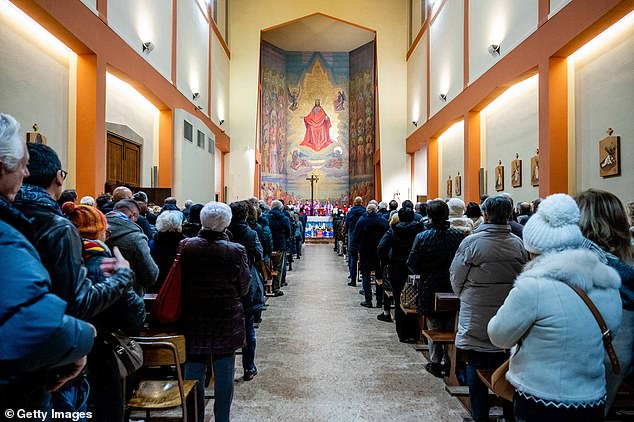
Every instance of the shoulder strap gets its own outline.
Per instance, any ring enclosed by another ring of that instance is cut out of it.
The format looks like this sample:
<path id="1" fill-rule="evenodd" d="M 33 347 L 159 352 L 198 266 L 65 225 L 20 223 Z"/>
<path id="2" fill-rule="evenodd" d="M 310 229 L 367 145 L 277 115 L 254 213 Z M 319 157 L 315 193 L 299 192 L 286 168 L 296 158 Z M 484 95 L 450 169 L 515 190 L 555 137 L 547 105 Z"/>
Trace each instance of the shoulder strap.
<path id="1" fill-rule="evenodd" d="M 570 286 L 581 298 L 588 307 L 596 320 L 601 330 L 604 346 L 608 354 L 612 367 L 613 374 L 620 374 L 620 366 L 618 358 L 612 344 L 612 333 L 608 328 L 600 312 L 588 296 L 581 288 L 574 286 Z"/>

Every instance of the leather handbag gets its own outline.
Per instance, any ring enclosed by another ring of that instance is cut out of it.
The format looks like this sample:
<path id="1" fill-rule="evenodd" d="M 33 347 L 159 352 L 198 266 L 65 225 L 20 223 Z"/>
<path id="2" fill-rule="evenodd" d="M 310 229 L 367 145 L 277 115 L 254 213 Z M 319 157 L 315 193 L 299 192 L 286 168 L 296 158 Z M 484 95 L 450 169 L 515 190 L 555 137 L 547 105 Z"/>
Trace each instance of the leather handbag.
<path id="1" fill-rule="evenodd" d="M 408 280 L 405 285 L 401 293 L 400 300 L 401 305 L 405 308 L 411 308 L 415 310 L 417 301 L 418 293 L 418 283 L 420 279 L 420 275 L 409 275 Z"/>
<path id="2" fill-rule="evenodd" d="M 107 334 L 103 340 L 103 341 L 112 352 L 116 361 L 120 377 L 125 378 L 142 367 L 143 363 L 143 352 L 141 346 L 136 342 L 128 337 L 115 332 Z"/>
<path id="3" fill-rule="evenodd" d="M 592 301 L 581 288 L 574 286 L 568 285 L 579 295 L 591 312 L 600 328 L 602 335 L 603 343 L 611 363 L 613 374 L 620 374 L 620 364 L 612 343 L 612 335 L 605 322 L 601 314 Z M 497 396 L 512 402 L 515 389 L 506 378 L 506 374 L 509 369 L 509 359 L 494 371 L 491 381 L 493 391 Z"/>
<path id="4" fill-rule="evenodd" d="M 157 296 L 151 311 L 151 317 L 160 323 L 174 323 L 180 318 L 182 310 L 182 286 L 180 258 L 183 248 L 186 244 L 186 240 L 182 240 L 180 244 L 173 264 Z"/>

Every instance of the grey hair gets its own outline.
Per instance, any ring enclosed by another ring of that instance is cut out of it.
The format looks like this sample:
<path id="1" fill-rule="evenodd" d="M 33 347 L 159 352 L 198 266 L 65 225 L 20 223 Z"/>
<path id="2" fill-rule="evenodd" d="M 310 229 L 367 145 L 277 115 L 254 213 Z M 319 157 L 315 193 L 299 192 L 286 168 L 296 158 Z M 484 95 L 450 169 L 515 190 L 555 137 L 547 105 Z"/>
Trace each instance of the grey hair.
<path id="1" fill-rule="evenodd" d="M 89 196 L 85 196 L 81 198 L 80 203 L 82 205 L 94 206 L 95 202 L 95 200 L 93 197 Z"/>
<path id="2" fill-rule="evenodd" d="M 171 211 L 165 211 L 159 215 L 156 221 L 156 228 L 158 232 L 178 232 L 182 230 L 182 226 L 183 216 L 182 212 L 173 210 Z"/>
<path id="3" fill-rule="evenodd" d="M 278 200 L 274 200 L 273 202 L 272 200 L 271 207 L 273 209 L 279 209 L 279 210 L 283 209 L 283 204 Z"/>
<path id="4" fill-rule="evenodd" d="M 497 195 L 488 197 L 481 206 L 484 214 L 486 214 L 488 222 L 494 224 L 507 224 L 507 222 L 511 216 L 512 212 L 512 204 L 506 195 Z"/>
<path id="5" fill-rule="evenodd" d="M 379 201 L 378 208 L 381 209 L 386 209 L 388 208 L 388 204 L 384 201 L 380 202 Z"/>
<path id="6" fill-rule="evenodd" d="M 193 205 L 193 201 L 190 199 L 189 199 L 184 202 L 184 206 L 187 208 L 191 207 Z"/>
<path id="7" fill-rule="evenodd" d="M 11 115 L 0 113 L 0 162 L 7 170 L 12 172 L 17 170 L 20 161 L 24 158 L 26 153 L 25 142 L 19 138 L 20 124 Z"/>
<path id="8" fill-rule="evenodd" d="M 371 204 L 378 205 L 378 202 L 375 200 L 373 199 L 369 201 L 368 204 Z"/>
<path id="9" fill-rule="evenodd" d="M 373 214 L 377 213 L 378 209 L 376 204 L 372 203 L 371 203 L 367 206 L 366 210 L 368 213 L 369 214 Z"/>
<path id="10" fill-rule="evenodd" d="M 213 202 L 213 201 L 206 204 L 201 211 L 200 215 L 201 223 L 203 229 L 211 230 L 217 232 L 222 232 L 229 226 L 232 216 L 231 208 L 226 204 L 219 202 Z"/>

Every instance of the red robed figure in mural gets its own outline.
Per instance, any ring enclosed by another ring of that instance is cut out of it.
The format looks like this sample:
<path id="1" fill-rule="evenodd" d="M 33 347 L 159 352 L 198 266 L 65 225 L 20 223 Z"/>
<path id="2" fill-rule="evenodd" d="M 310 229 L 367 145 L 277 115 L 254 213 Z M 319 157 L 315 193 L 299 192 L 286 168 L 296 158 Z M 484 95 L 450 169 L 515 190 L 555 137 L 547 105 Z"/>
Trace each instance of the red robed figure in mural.
<path id="1" fill-rule="evenodd" d="M 306 127 L 306 131 L 303 142 L 299 145 L 309 147 L 317 152 L 325 148 L 332 143 L 332 142 L 329 136 L 329 130 L 331 126 L 330 119 L 320 105 L 320 100 L 316 100 L 313 108 L 309 114 L 303 118 Z"/>

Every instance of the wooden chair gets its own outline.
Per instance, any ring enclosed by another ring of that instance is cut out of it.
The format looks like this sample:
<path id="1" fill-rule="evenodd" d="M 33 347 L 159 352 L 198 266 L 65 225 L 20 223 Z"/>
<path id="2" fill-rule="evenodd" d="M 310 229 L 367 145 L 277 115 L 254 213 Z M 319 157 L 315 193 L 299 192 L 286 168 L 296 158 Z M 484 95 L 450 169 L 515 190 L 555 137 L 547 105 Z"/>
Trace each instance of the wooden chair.
<path id="1" fill-rule="evenodd" d="M 171 336 L 143 337 L 135 337 L 134 340 L 142 347 L 144 354 L 144 367 L 151 367 L 174 366 L 176 370 L 176 379 L 156 380 L 141 380 L 127 404 L 127 416 L 131 410 L 146 410 L 146 421 L 150 421 L 150 410 L 165 410 L 178 407 L 182 407 L 182 422 L 187 422 L 187 399 L 192 392 L 194 399 L 194 417 L 193 422 L 197 422 L 197 400 L 196 387 L 197 381 L 191 380 L 183 380 L 181 366 L 185 361 L 185 338 L 181 334 Z"/>

